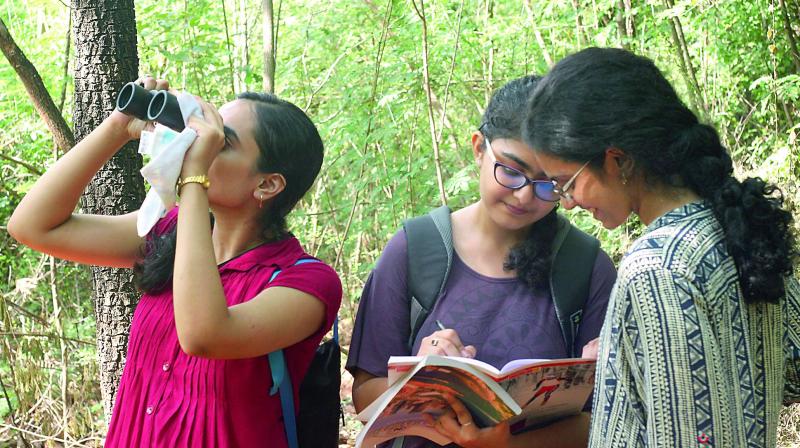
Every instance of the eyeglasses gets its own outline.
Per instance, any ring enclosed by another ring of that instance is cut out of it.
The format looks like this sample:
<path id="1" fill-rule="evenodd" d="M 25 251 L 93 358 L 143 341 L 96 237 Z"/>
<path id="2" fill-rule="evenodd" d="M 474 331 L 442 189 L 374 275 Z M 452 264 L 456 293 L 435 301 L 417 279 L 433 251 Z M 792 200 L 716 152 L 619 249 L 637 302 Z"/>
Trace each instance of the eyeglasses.
<path id="1" fill-rule="evenodd" d="M 514 190 L 522 189 L 530 183 L 533 187 L 534 195 L 541 200 L 549 202 L 557 202 L 561 198 L 555 190 L 556 185 L 554 181 L 548 180 L 536 180 L 528 177 L 520 171 L 512 167 L 506 165 L 498 161 L 491 146 L 489 139 L 484 136 L 487 152 L 494 163 L 494 177 L 497 183 L 506 188 Z"/>
<path id="2" fill-rule="evenodd" d="M 562 187 L 554 180 L 549 181 L 552 183 L 554 193 L 565 199 L 569 201 L 573 201 L 573 196 L 568 192 L 573 186 L 578 176 L 589 164 L 593 159 L 588 160 Z"/>

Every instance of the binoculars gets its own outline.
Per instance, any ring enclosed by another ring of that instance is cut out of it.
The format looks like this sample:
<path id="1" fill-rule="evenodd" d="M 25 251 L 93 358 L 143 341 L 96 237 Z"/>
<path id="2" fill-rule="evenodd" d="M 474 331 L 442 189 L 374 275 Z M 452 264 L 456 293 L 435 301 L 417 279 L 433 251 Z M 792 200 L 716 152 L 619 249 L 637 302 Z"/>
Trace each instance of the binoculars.
<path id="1" fill-rule="evenodd" d="M 134 82 L 128 82 L 120 91 L 117 98 L 117 109 L 123 113 L 145 121 L 154 121 L 179 132 L 184 129 L 185 125 L 177 98 L 166 90 L 151 91 Z"/>

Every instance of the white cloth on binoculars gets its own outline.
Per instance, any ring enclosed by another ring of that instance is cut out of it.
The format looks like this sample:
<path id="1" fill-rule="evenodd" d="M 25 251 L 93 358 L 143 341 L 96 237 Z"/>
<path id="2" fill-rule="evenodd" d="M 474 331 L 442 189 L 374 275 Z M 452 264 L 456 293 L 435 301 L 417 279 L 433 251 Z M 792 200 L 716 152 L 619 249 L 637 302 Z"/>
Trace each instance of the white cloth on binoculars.
<path id="1" fill-rule="evenodd" d="M 152 185 L 139 211 L 137 221 L 137 231 L 139 236 L 143 237 L 149 232 L 159 219 L 175 206 L 176 198 L 176 185 L 181 169 L 185 153 L 197 137 L 196 131 L 188 127 L 179 133 L 163 125 L 156 124 L 154 131 L 143 131 L 141 137 L 138 151 L 141 155 L 150 155 L 150 161 L 140 171 L 145 180 Z M 176 94 L 185 124 L 192 115 L 203 116 L 200 105 L 193 95 L 182 92 Z"/>

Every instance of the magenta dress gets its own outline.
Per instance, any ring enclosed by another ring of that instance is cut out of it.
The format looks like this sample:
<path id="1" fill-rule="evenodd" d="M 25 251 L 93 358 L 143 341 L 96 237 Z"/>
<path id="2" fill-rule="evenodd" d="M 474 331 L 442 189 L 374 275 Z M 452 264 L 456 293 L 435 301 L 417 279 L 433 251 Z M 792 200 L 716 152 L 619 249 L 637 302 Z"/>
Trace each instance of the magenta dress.
<path id="1" fill-rule="evenodd" d="M 131 328 L 126 363 L 118 391 L 106 443 L 110 447 L 287 447 L 279 395 L 269 396 L 272 381 L 267 356 L 232 360 L 216 360 L 186 355 L 180 348 L 175 327 L 171 285 L 160 294 L 143 294 L 135 311 Z M 286 362 L 295 390 L 295 402 L 297 407 L 298 387 L 322 338 L 332 326 L 341 302 L 342 291 L 340 280 L 332 268 L 323 263 L 310 263 L 293 266 L 298 259 L 309 258 L 295 238 L 291 237 L 282 241 L 259 246 L 221 265 L 219 270 L 228 306 L 248 301 L 269 286 L 282 286 L 296 289 L 317 297 L 327 307 L 324 327 L 308 338 L 285 349 Z M 170 229 L 178 221 L 176 208 L 159 222 L 152 233 L 158 235 Z M 270 284 L 269 280 L 276 268 L 282 273 Z"/>

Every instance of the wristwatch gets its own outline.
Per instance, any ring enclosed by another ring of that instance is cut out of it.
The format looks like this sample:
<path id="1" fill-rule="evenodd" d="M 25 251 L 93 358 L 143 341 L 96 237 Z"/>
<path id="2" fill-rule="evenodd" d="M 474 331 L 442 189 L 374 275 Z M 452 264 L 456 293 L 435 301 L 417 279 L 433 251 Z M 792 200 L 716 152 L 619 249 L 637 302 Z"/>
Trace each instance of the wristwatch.
<path id="1" fill-rule="evenodd" d="M 207 190 L 210 186 L 210 180 L 207 175 L 198 175 L 194 176 L 189 176 L 185 178 L 179 178 L 177 184 L 177 189 L 179 193 L 181 189 L 184 185 L 191 183 L 197 183 L 203 186 L 203 188 Z"/>

